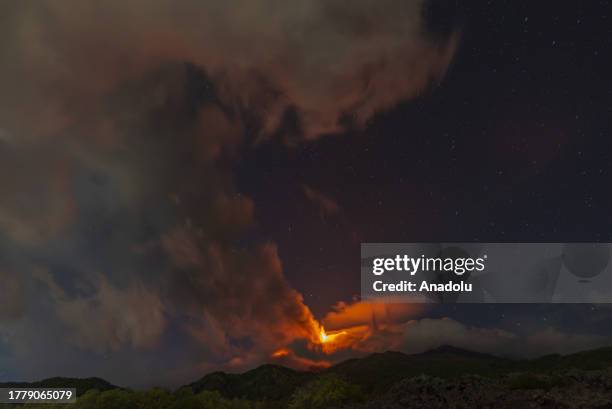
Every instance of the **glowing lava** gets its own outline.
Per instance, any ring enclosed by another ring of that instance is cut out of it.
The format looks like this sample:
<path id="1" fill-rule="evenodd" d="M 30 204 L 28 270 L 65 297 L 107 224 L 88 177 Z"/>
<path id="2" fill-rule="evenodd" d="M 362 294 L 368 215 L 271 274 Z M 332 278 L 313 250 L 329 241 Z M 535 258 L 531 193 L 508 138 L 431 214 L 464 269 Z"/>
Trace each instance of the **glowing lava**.
<path id="1" fill-rule="evenodd" d="M 323 326 L 321 326 L 320 335 L 321 342 L 323 343 L 327 342 L 328 337 Z"/>
<path id="2" fill-rule="evenodd" d="M 341 336 L 347 333 L 344 331 L 336 331 L 331 333 L 327 333 L 323 325 L 321 325 L 320 328 L 320 340 L 322 344 L 330 343 L 332 342 L 340 336 Z"/>
<path id="3" fill-rule="evenodd" d="M 275 358 L 282 358 L 290 355 L 291 353 L 291 351 L 286 348 L 281 348 L 272 354 L 272 357 Z"/>
<path id="4" fill-rule="evenodd" d="M 336 355 L 341 351 L 355 351 L 359 353 L 371 353 L 398 349 L 404 341 L 406 328 L 410 320 L 422 313 L 426 309 L 415 304 L 379 304 L 362 302 L 358 301 L 351 304 L 340 303 L 320 321 L 316 320 L 309 310 L 301 333 L 276 349 L 269 357 L 274 360 L 278 360 L 282 364 L 302 369 L 322 368 L 328 367 L 346 354 Z M 334 330 L 326 331 L 323 322 Z"/>

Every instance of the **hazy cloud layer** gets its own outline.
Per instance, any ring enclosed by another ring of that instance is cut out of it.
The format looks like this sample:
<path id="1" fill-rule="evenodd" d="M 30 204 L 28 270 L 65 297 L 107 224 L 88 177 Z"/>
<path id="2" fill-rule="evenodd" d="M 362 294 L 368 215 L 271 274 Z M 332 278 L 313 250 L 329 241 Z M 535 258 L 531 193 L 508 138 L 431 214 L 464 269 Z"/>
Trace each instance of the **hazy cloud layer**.
<path id="1" fill-rule="evenodd" d="M 522 357 L 535 357 L 555 353 L 566 354 L 605 346 L 610 344 L 610 337 L 586 333 L 582 334 L 570 333 L 551 327 L 547 327 L 528 334 L 523 334 L 503 329 L 468 326 L 450 318 L 424 319 L 407 322 L 404 331 L 404 342 L 401 350 L 411 353 L 423 352 L 442 345 L 451 345 L 475 351 L 483 352 L 499 356 Z"/>

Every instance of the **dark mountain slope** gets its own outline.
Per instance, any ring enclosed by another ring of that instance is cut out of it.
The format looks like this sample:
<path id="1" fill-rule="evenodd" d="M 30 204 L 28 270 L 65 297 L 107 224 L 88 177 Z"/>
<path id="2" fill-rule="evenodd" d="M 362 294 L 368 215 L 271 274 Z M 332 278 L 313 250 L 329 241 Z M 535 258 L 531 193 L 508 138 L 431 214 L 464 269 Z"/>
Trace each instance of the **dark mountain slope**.
<path id="1" fill-rule="evenodd" d="M 281 400 L 290 396 L 296 388 L 311 380 L 315 375 L 311 373 L 306 373 L 293 370 L 285 367 L 274 365 L 263 365 L 259 367 L 242 374 L 230 374 L 222 372 L 216 372 L 205 376 L 199 380 L 187 386 L 191 388 L 195 394 L 204 390 L 219 391 L 224 397 L 231 398 L 244 398 L 258 400 Z"/>
<path id="2" fill-rule="evenodd" d="M 326 372 L 335 373 L 352 382 L 360 385 L 368 391 L 377 391 L 382 390 L 402 379 L 423 374 L 446 378 L 468 373 L 487 375 L 495 375 L 505 372 L 513 366 L 513 361 L 475 352 L 447 346 L 442 347 L 420 354 L 409 355 L 397 352 L 376 353 L 360 359 L 354 359 L 342 362 L 330 368 Z"/>

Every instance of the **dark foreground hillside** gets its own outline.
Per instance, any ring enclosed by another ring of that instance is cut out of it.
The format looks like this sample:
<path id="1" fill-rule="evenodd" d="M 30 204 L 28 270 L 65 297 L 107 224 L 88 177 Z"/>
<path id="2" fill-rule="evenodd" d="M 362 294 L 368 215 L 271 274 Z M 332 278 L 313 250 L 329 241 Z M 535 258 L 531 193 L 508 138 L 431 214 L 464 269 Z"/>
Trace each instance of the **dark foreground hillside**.
<path id="1" fill-rule="evenodd" d="M 584 371 L 576 370 L 565 373 L 549 375 L 536 375 L 529 373 L 517 373 L 497 379 L 486 378 L 475 375 L 467 375 L 452 379 L 435 378 L 424 375 L 406 379 L 397 383 L 387 392 L 380 396 L 373 397 L 364 402 L 340 405 L 344 409 L 484 409 L 521 409 L 525 408 L 558 409 L 612 409 L 612 371 Z"/>
<path id="2" fill-rule="evenodd" d="M 63 407 L 77 409 L 342 409 L 416 409 L 441 408 L 460 409 L 499 408 L 612 409 L 612 347 L 565 356 L 552 355 L 532 360 L 511 360 L 449 347 L 442 347 L 422 354 L 408 355 L 396 352 L 388 352 L 346 361 L 321 372 L 305 373 L 274 365 L 265 365 L 242 374 L 212 373 L 173 392 L 161 389 L 134 391 L 118 388 L 98 378 L 82 380 L 55 378 L 30 385 L 34 387 L 58 387 L 61 382 L 78 387 L 80 397 L 75 405 L 44 405 L 48 409 Z M 41 407 L 37 405 L 26 405 L 21 408 Z"/>

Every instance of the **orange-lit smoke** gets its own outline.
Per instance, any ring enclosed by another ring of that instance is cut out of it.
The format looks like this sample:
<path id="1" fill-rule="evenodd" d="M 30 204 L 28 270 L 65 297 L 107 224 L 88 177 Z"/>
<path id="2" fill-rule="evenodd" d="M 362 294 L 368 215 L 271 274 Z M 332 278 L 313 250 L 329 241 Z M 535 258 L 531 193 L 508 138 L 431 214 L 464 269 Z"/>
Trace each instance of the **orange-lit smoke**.
<path id="1" fill-rule="evenodd" d="M 308 327 L 313 328 L 314 333 L 308 337 L 309 350 L 322 355 L 331 356 L 345 350 L 367 353 L 375 352 L 398 348 L 402 341 L 404 324 L 424 311 L 424 306 L 412 304 L 378 304 L 362 302 L 356 302 L 349 304 L 340 302 L 319 322 L 313 320 Z M 270 356 L 274 359 L 292 363 L 295 367 L 295 362 L 300 359 L 295 352 L 288 345 L 277 350 Z M 312 366 L 314 362 L 308 361 L 308 365 Z"/>

